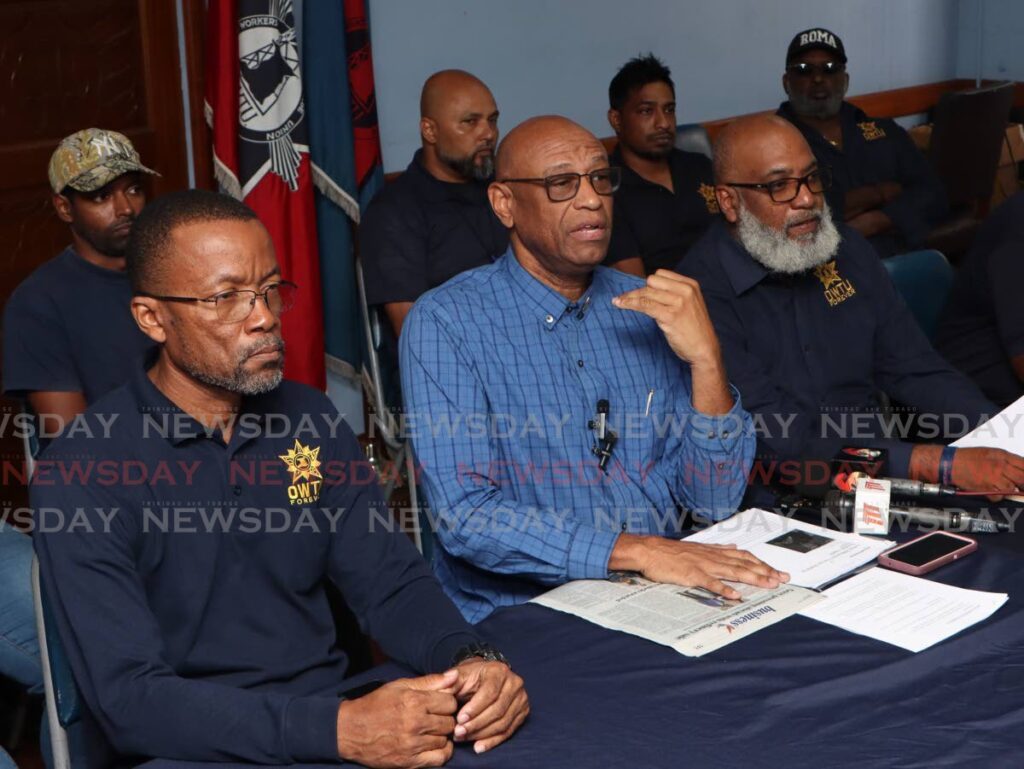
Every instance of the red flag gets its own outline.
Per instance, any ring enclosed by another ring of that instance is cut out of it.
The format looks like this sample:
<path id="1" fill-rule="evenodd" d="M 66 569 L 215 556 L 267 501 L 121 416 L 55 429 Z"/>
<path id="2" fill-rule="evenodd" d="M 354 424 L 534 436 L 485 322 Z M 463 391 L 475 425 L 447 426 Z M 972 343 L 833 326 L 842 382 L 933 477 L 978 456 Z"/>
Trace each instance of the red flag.
<path id="1" fill-rule="evenodd" d="M 206 116 L 212 130 L 215 173 L 224 189 L 253 208 L 272 237 L 283 277 L 299 285 L 295 307 L 281 319 L 286 346 L 286 377 L 325 389 L 323 323 L 316 222 L 299 57 L 291 0 L 209 0 L 208 29 Z"/>
<path id="2" fill-rule="evenodd" d="M 356 178 L 357 188 L 361 189 L 367 181 L 370 174 L 382 163 L 376 107 L 369 29 L 363 0 L 344 0 L 343 10 L 345 33 L 345 42 L 348 58 Z"/>

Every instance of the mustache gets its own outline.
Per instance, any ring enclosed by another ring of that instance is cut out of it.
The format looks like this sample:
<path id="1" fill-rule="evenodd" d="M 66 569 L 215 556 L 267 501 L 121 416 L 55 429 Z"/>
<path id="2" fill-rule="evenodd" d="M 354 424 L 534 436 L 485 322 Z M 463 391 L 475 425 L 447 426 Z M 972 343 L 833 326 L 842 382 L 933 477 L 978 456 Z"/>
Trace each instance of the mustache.
<path id="1" fill-rule="evenodd" d="M 815 212 L 804 215 L 796 215 L 786 221 L 785 226 L 786 230 L 813 221 L 821 222 L 822 216 L 820 212 Z"/>
<path id="2" fill-rule="evenodd" d="M 257 354 L 272 352 L 279 352 L 284 353 L 285 349 L 285 341 L 281 338 L 276 338 L 272 341 L 260 341 L 252 344 L 243 349 L 240 355 L 241 360 L 245 360 Z"/>

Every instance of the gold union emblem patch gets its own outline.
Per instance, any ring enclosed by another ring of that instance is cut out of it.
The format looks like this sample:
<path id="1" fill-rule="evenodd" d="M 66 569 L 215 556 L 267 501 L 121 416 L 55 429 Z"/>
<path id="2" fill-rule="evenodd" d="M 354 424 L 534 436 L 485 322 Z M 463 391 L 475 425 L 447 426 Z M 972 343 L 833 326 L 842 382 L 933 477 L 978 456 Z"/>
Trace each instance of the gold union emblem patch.
<path id="1" fill-rule="evenodd" d="M 319 499 L 322 482 L 319 455 L 320 447 L 314 447 L 304 446 L 296 439 L 294 447 L 289 449 L 287 453 L 279 456 L 291 473 L 292 477 L 292 484 L 288 486 L 287 492 L 292 505 L 310 504 L 314 503 Z"/>
<path id="2" fill-rule="evenodd" d="M 875 121 L 867 121 L 856 124 L 861 131 L 865 141 L 873 141 L 886 137 L 885 131 L 877 126 Z"/>
<path id="3" fill-rule="evenodd" d="M 845 301 L 857 293 L 850 282 L 839 275 L 835 259 L 814 268 L 814 272 L 823 285 L 825 298 L 829 305 L 833 307 Z"/>

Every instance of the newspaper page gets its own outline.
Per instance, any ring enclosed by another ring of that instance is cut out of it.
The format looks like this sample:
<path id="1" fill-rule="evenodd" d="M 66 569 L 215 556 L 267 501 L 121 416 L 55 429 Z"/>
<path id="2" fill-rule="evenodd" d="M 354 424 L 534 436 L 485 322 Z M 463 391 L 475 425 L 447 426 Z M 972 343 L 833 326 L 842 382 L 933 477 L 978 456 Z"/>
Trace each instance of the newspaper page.
<path id="1" fill-rule="evenodd" d="M 688 537 L 684 541 L 714 544 L 733 544 L 750 552 L 774 568 L 789 573 L 791 584 L 818 590 L 868 564 L 872 564 L 880 554 L 896 545 L 893 541 L 832 530 L 756 508 L 750 508 Z"/>
<path id="2" fill-rule="evenodd" d="M 610 580 L 582 580 L 570 582 L 535 598 L 531 602 L 580 617 L 599 626 L 641 637 L 672 648 L 683 655 L 697 657 L 704 655 L 788 617 L 820 600 L 822 595 L 804 588 L 787 584 L 771 590 L 729 582 L 743 596 L 741 601 L 728 600 L 700 588 L 690 588 L 651 582 L 636 575 L 616 575 Z"/>

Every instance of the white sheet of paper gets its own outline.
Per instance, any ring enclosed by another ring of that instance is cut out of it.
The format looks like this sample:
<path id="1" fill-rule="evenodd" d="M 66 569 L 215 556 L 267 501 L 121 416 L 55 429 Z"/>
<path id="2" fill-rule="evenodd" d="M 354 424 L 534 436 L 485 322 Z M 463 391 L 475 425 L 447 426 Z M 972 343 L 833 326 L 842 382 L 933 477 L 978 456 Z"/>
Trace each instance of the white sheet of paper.
<path id="1" fill-rule="evenodd" d="M 818 588 L 874 560 L 880 554 L 896 544 L 891 541 L 835 531 L 752 507 L 689 537 L 685 541 L 713 544 L 733 544 L 750 552 L 774 568 L 789 573 L 791 584 L 813 589 Z"/>
<path id="2" fill-rule="evenodd" d="M 1007 407 L 1001 412 L 966 435 L 951 444 L 956 447 L 985 447 L 1000 448 L 1024 457 L 1024 396 Z"/>
<path id="3" fill-rule="evenodd" d="M 1008 598 L 1007 594 L 963 589 L 882 568 L 873 568 L 836 585 L 823 593 L 826 599 L 804 610 L 800 614 L 854 633 L 895 645 L 913 652 L 919 652 L 991 616 Z"/>

